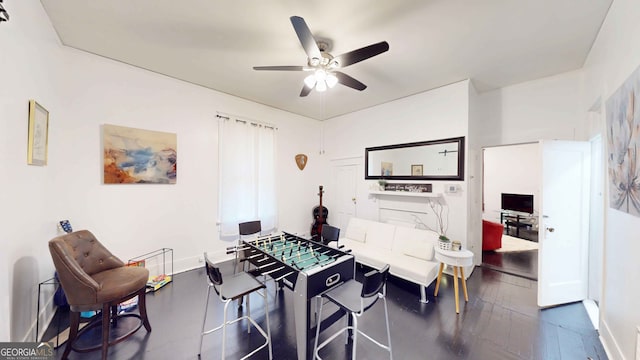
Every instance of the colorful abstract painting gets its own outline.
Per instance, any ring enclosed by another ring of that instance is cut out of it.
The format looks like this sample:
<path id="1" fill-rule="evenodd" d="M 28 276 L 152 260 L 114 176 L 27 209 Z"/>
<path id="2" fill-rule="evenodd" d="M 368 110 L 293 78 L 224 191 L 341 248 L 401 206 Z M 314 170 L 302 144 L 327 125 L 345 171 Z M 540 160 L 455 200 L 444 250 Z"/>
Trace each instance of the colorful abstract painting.
<path id="1" fill-rule="evenodd" d="M 175 184 L 177 176 L 177 138 L 176 134 L 109 125 L 104 124 L 103 129 L 104 159 L 104 184 L 127 184 L 138 183 L 161 184 Z"/>
<path id="2" fill-rule="evenodd" d="M 640 68 L 633 73 L 609 99 L 606 104 L 608 155 L 607 159 L 608 163 L 610 194 L 610 207 L 640 217 L 640 164 L 638 160 L 640 141 Z"/>

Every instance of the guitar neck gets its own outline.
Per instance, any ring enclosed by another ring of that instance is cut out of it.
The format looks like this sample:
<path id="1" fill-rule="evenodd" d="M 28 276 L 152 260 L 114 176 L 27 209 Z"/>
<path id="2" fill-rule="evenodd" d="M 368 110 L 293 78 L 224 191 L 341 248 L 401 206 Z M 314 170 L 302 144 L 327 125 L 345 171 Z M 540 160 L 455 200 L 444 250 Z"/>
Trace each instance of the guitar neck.
<path id="1" fill-rule="evenodd" d="M 324 216 L 323 211 L 323 205 L 322 201 L 323 195 L 323 186 L 319 186 L 319 214 L 318 218 L 322 220 Z"/>

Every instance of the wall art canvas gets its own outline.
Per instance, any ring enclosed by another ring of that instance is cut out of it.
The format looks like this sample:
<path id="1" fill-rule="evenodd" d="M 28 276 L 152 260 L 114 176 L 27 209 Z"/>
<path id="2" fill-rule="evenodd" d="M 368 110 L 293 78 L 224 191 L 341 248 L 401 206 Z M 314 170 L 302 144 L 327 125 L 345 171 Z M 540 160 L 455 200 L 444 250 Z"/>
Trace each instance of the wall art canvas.
<path id="1" fill-rule="evenodd" d="M 177 138 L 176 134 L 110 125 L 104 124 L 103 128 L 104 184 L 128 184 L 137 183 L 160 184 L 175 184 L 177 177 Z"/>
<path id="2" fill-rule="evenodd" d="M 640 164 L 638 160 L 640 144 L 640 68 L 638 68 L 607 101 L 606 108 L 608 155 L 607 157 L 609 177 L 610 207 L 640 217 Z"/>

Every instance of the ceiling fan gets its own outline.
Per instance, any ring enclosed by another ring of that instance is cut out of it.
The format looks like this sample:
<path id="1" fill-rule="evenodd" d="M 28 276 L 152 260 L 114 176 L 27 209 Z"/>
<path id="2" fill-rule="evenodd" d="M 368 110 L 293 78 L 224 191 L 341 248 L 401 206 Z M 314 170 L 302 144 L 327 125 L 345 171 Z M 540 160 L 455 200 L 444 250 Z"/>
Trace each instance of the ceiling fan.
<path id="1" fill-rule="evenodd" d="M 308 61 L 306 66 L 257 66 L 252 68 L 256 70 L 297 71 L 314 72 L 305 78 L 304 85 L 300 94 L 301 97 L 307 96 L 313 88 L 321 92 L 336 85 L 338 83 L 360 91 L 364 90 L 367 86 L 361 82 L 350 76 L 337 70 L 359 62 L 380 54 L 389 50 L 389 44 L 385 41 L 377 43 L 348 52 L 334 57 L 328 52 L 329 42 L 325 40 L 316 40 L 312 34 L 304 19 L 298 16 L 292 16 L 290 19 L 296 33 L 308 57 Z"/>

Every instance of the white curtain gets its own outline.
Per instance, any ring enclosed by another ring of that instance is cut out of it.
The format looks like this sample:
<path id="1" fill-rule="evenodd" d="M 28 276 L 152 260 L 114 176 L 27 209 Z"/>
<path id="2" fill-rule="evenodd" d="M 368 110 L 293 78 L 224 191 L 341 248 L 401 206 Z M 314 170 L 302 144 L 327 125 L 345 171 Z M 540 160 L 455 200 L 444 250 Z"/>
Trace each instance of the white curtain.
<path id="1" fill-rule="evenodd" d="M 277 228 L 276 165 L 276 136 L 277 130 L 272 126 L 255 122 L 219 116 L 219 161 L 220 167 L 219 176 L 220 180 L 219 209 L 220 235 L 222 239 L 231 240 L 238 238 L 238 224 L 245 221 L 260 220 L 263 232 L 269 232 Z"/>

